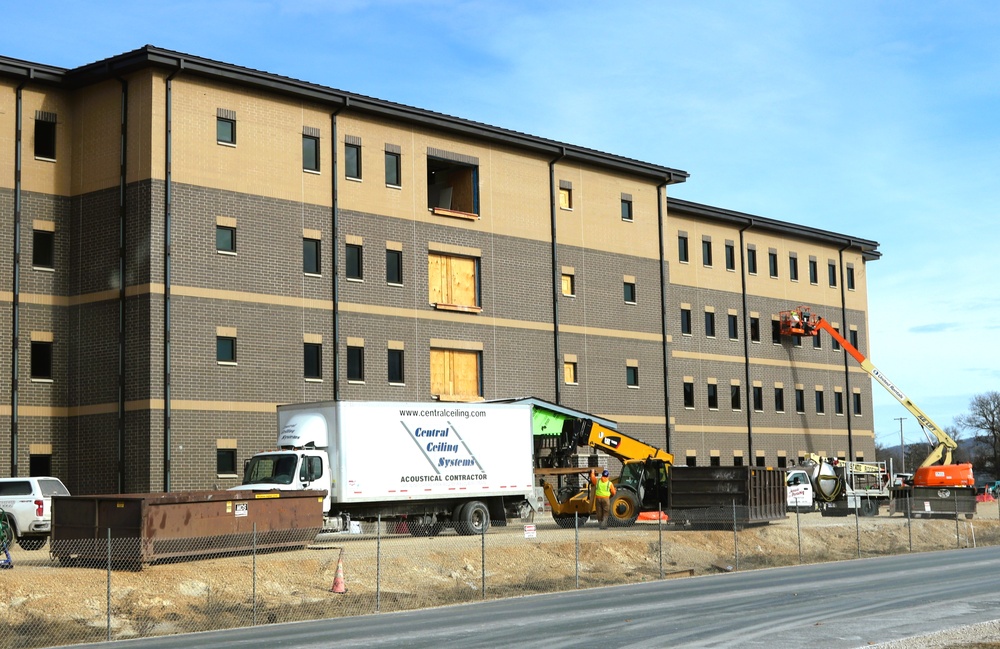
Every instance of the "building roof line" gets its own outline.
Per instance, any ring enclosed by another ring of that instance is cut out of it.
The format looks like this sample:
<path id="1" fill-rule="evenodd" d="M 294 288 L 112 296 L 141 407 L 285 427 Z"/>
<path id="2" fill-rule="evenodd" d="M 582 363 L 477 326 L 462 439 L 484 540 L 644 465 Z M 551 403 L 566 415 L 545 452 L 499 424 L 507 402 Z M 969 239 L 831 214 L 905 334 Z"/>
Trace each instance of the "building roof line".
<path id="1" fill-rule="evenodd" d="M 822 241 L 859 250 L 866 260 L 875 260 L 881 258 L 881 253 L 877 250 L 879 243 L 875 241 L 803 225 L 688 201 L 668 196 L 667 203 L 668 212 L 691 214 L 698 217 L 749 227 L 755 230 L 765 230 L 803 238 Z"/>
<path id="2" fill-rule="evenodd" d="M 428 110 L 366 96 L 274 74 L 147 45 L 141 48 L 72 69 L 48 67 L 0 57 L 0 75 L 36 79 L 39 70 L 45 72 L 44 81 L 73 89 L 132 73 L 151 66 L 177 70 L 235 84 L 248 85 L 273 92 L 333 106 L 346 106 L 349 110 L 395 120 L 462 136 L 472 137 L 539 153 L 548 158 L 565 149 L 564 160 L 611 169 L 670 184 L 683 183 L 689 176 L 688 172 L 536 136 Z"/>

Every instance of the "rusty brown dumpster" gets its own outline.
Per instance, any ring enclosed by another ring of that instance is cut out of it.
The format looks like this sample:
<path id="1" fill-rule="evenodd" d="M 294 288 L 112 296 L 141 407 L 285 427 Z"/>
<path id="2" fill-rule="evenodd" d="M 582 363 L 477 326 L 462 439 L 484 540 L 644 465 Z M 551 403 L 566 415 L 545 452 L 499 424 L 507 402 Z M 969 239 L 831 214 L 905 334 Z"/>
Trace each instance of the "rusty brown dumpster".
<path id="1" fill-rule="evenodd" d="M 259 491 L 241 490 L 69 496 L 53 498 L 51 554 L 63 563 L 78 561 L 108 561 L 116 564 L 143 565 L 166 559 L 205 556 L 244 551 L 301 548 L 312 542 L 321 529 L 323 491 Z"/>

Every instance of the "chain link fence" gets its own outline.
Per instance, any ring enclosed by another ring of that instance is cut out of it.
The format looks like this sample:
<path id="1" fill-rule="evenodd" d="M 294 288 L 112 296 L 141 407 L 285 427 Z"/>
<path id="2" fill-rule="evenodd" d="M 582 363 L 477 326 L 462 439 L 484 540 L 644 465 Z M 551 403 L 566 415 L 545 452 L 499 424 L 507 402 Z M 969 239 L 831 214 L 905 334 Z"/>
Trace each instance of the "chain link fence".
<path id="1" fill-rule="evenodd" d="M 702 518 L 695 526 L 658 519 L 601 531 L 594 520 L 578 519 L 568 528 L 541 514 L 534 524 L 493 524 L 485 535 L 462 535 L 451 529 L 409 528 L 405 522 L 354 523 L 350 533 L 324 534 L 304 541 L 300 530 L 234 539 L 172 539 L 168 546 L 154 546 L 144 539 L 111 538 L 64 541 L 31 552 L 13 544 L 0 557 L 0 649 L 42 647 L 153 636 L 302 620 L 362 615 L 703 574 L 935 550 L 1000 544 L 1000 503 L 981 503 L 976 518 L 918 518 L 899 513 L 874 517 L 789 513 L 788 519 L 765 525 L 743 526 L 733 510 L 719 510 L 717 520 Z"/>

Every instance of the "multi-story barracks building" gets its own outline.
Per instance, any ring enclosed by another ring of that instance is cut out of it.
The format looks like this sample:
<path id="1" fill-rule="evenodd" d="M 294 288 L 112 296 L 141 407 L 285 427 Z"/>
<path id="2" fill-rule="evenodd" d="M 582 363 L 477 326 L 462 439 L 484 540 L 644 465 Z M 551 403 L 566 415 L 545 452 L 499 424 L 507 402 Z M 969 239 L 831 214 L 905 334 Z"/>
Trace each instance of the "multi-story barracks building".
<path id="1" fill-rule="evenodd" d="M 275 404 L 319 400 L 460 401 L 530 396 L 616 421 L 624 432 L 671 451 L 680 463 L 786 466 L 809 452 L 848 458 L 874 458 L 871 381 L 828 337 L 800 340 L 777 333 L 778 312 L 807 303 L 868 352 L 866 263 L 881 256 L 873 241 L 666 197 L 670 186 L 687 180 L 686 172 L 249 69 L 149 46 L 70 70 L 0 56 L 0 475 L 54 474 L 81 494 L 219 488 L 237 485 L 244 458 L 275 443 Z"/>

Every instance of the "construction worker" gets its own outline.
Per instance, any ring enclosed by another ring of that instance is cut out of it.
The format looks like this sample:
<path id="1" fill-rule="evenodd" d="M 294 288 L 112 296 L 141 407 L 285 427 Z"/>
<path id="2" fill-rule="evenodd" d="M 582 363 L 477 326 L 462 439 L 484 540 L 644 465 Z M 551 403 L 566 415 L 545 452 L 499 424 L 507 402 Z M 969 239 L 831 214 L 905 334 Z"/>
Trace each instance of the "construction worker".
<path id="1" fill-rule="evenodd" d="M 600 525 L 600 529 L 606 529 L 611 508 L 610 503 L 616 492 L 616 488 L 609 478 L 609 471 L 605 469 L 598 480 L 593 468 L 590 473 L 590 479 L 596 490 L 596 512 Z"/>

